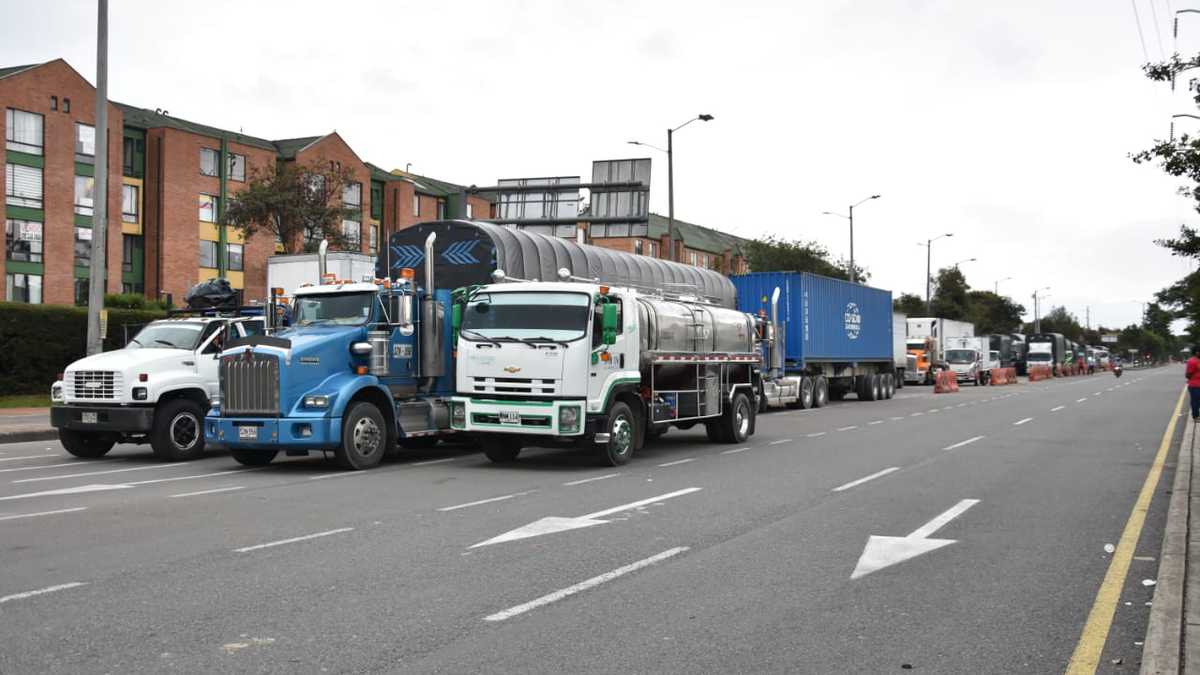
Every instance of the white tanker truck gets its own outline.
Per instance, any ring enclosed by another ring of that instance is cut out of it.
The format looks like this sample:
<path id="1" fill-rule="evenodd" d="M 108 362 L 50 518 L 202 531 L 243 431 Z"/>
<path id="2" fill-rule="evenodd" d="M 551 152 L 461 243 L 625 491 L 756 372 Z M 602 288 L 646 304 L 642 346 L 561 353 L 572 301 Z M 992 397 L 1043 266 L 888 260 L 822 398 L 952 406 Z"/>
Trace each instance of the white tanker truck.
<path id="1" fill-rule="evenodd" d="M 503 269 L 492 274 L 496 283 L 474 287 L 463 304 L 456 304 L 452 323 L 457 336 L 457 395 L 450 400 L 451 428 L 476 436 L 492 462 L 513 462 L 524 446 L 572 444 L 595 448 L 604 464 L 623 465 L 644 443 L 672 426 L 686 429 L 702 423 L 713 442 L 741 443 L 754 433 L 762 356 L 756 348 L 766 323 L 751 314 L 719 306 L 703 298 L 658 290 L 604 285 L 593 279 L 574 277 L 566 268 L 558 270 L 559 282 L 542 282 L 506 278 Z"/>

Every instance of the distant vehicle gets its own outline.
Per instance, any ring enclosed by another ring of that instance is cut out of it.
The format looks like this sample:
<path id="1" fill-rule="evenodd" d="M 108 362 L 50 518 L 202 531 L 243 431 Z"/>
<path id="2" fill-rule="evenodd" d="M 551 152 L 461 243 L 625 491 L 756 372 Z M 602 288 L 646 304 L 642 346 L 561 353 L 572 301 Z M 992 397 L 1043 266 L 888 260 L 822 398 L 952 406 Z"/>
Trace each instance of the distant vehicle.
<path id="1" fill-rule="evenodd" d="M 964 337 L 974 337 L 974 327 L 972 323 L 934 317 L 907 318 L 907 337 L 906 341 L 908 352 L 917 357 L 915 368 L 911 371 L 906 370 L 905 377 L 908 382 L 932 384 L 936 370 L 948 368 L 944 353 L 946 348 L 944 342 L 947 338 Z"/>
<path id="2" fill-rule="evenodd" d="M 1014 333 L 1009 335 L 1012 339 L 1013 364 L 1018 375 L 1027 375 L 1027 362 L 1026 364 L 1028 346 L 1026 336 L 1019 333 Z"/>
<path id="3" fill-rule="evenodd" d="M 988 349 L 989 337 L 958 337 L 945 339 L 945 357 L 950 369 L 956 374 L 956 379 L 961 383 L 971 383 L 977 386 L 990 384 L 991 369 L 999 366 L 998 352 Z"/>
<path id="4" fill-rule="evenodd" d="M 1011 335 L 994 334 L 988 336 L 990 349 L 996 351 L 998 356 L 999 366 L 1005 368 L 1015 367 L 1014 341 Z"/>
<path id="5" fill-rule="evenodd" d="M 1048 367 L 1052 369 L 1056 366 L 1065 363 L 1067 342 L 1063 335 L 1059 333 L 1043 333 L 1033 335 L 1028 338 L 1028 351 L 1026 359 L 1028 367 Z"/>

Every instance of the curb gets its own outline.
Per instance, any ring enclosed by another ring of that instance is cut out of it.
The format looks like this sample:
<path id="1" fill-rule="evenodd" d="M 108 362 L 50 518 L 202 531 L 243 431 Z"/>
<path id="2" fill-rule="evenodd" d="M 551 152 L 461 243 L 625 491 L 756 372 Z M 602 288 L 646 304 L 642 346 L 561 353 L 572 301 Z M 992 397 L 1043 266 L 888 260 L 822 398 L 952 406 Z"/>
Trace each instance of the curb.
<path id="1" fill-rule="evenodd" d="M 1189 637 L 1198 637 L 1195 649 L 1200 649 L 1200 634 L 1189 636 L 1193 629 L 1185 621 L 1185 597 L 1189 594 L 1187 569 L 1190 532 L 1190 506 L 1194 456 L 1195 422 L 1187 420 L 1178 455 L 1175 477 L 1169 502 L 1162 547 L 1140 670 L 1141 675 L 1155 675 L 1184 672 L 1184 649 Z M 1185 660 L 1193 665 L 1200 665 L 1200 652 Z M 1194 629 L 1200 631 L 1200 624 Z"/>
<path id="2" fill-rule="evenodd" d="M 46 440 L 58 440 L 58 433 L 56 429 L 51 428 L 49 429 L 43 429 L 20 431 L 0 431 L 0 444 L 15 443 Z"/>

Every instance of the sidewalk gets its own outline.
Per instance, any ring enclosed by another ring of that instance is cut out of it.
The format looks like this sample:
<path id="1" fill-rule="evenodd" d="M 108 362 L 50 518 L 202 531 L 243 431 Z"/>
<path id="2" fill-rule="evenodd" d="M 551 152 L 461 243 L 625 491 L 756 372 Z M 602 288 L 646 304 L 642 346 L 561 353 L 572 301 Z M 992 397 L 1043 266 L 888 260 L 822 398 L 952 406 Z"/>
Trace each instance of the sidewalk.
<path id="1" fill-rule="evenodd" d="M 0 444 L 42 440 L 58 439 L 57 430 L 50 426 L 49 417 L 49 408 L 6 408 L 0 410 Z"/>

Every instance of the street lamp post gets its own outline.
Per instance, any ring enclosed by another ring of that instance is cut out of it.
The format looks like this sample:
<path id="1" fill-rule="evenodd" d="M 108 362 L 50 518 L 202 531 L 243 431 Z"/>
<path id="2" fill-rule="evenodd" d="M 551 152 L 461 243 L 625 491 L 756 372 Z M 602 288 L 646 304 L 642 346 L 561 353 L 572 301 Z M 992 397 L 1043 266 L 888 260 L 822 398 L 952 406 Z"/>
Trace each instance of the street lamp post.
<path id="1" fill-rule="evenodd" d="M 1034 311 L 1034 333 L 1036 334 L 1041 332 L 1040 319 L 1040 308 L 1039 304 L 1040 298 L 1046 297 L 1046 295 L 1039 296 L 1040 291 L 1050 290 L 1049 286 L 1037 289 L 1033 291 Z"/>
<path id="2" fill-rule="evenodd" d="M 878 199 L 881 195 L 875 194 L 863 199 L 856 203 L 848 206 L 848 215 L 827 211 L 823 212 L 823 215 L 831 215 L 841 217 L 847 219 L 849 223 L 850 246 L 849 247 L 849 264 L 850 266 L 849 275 L 851 283 L 857 283 L 857 273 L 855 264 L 853 218 L 854 208 L 870 200 Z"/>
<path id="3" fill-rule="evenodd" d="M 953 267 L 957 269 L 961 264 L 969 262 L 974 262 L 978 259 L 973 257 L 972 258 L 961 260 L 953 264 Z"/>
<path id="4" fill-rule="evenodd" d="M 926 293 L 926 306 L 928 314 L 932 315 L 931 304 L 931 283 L 932 279 L 931 272 L 931 246 L 932 242 L 945 237 L 952 237 L 954 233 L 947 233 L 928 239 L 925 244 L 918 243 L 919 246 L 924 245 L 927 249 Z"/>
<path id="5" fill-rule="evenodd" d="M 999 295 L 998 290 L 999 283 L 1013 279 L 1013 277 L 1005 277 L 1007 278 L 1000 279 L 994 282 L 994 294 L 998 296 Z"/>
<path id="6" fill-rule="evenodd" d="M 695 121 L 710 121 L 714 119 L 714 115 L 706 114 L 700 114 L 675 127 L 667 129 L 667 147 L 665 151 L 668 158 L 668 252 L 667 260 L 675 261 L 675 245 L 673 237 L 674 227 L 673 165 L 673 134 Z M 662 151 L 662 148 L 638 141 L 627 141 L 630 144 L 649 147 Z"/>

